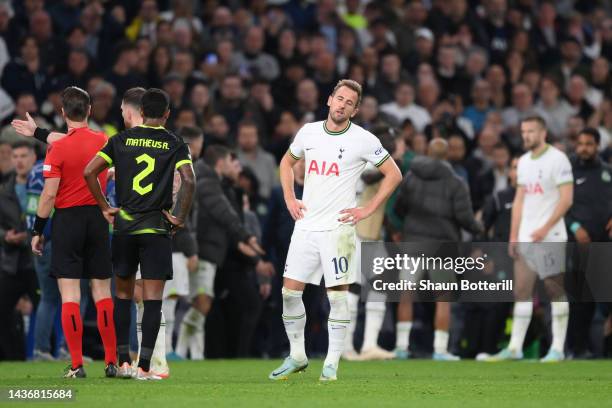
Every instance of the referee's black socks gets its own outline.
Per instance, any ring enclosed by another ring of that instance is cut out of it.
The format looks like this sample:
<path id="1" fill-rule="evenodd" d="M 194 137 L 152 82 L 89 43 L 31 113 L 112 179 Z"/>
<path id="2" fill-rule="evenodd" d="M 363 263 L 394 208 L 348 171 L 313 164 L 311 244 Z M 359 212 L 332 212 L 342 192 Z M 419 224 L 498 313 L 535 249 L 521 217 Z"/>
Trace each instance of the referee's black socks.
<path id="1" fill-rule="evenodd" d="M 160 326 L 162 301 L 160 300 L 144 300 L 144 311 L 141 324 L 142 332 L 142 341 L 140 350 L 139 365 L 140 368 L 145 371 L 149 371 L 150 367 L 150 362 Z"/>
<path id="2" fill-rule="evenodd" d="M 132 310 L 132 299 L 121 299 L 115 296 L 114 301 L 114 318 L 117 340 L 118 362 L 119 367 L 126 362 L 131 364 L 131 360 L 129 352 L 129 334 Z"/>

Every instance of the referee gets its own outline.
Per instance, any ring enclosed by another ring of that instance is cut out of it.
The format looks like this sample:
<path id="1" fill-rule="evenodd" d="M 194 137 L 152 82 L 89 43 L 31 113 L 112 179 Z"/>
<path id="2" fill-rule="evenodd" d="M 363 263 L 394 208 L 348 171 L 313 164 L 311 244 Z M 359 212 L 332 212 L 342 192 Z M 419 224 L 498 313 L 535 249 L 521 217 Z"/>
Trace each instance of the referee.
<path id="1" fill-rule="evenodd" d="M 142 319 L 142 336 L 138 369 L 135 378 L 141 380 L 158 380 L 162 378 L 150 370 L 151 357 L 160 325 L 162 298 L 165 281 L 172 279 L 172 242 L 170 236 L 172 229 L 182 227 L 191 207 L 195 185 L 192 163 L 188 148 L 182 140 L 163 127 L 170 113 L 168 95 L 160 89 L 148 89 L 141 98 L 141 107 L 144 123 L 115 135 L 88 164 L 84 174 L 89 188 L 108 221 L 114 222 L 114 234 L 112 244 L 113 269 L 116 275 L 116 294 L 115 298 L 119 360 L 118 377 L 131 377 L 131 362 L 129 354 L 129 329 L 131 318 L 131 307 L 137 269 L 140 263 L 143 286 L 144 311 Z M 103 194 L 101 186 L 97 178 L 109 165 L 115 165 L 116 192 L 119 209 L 110 207 Z M 180 173 L 181 186 L 178 196 L 178 213 L 176 217 L 170 214 L 173 203 L 172 193 L 175 169 Z"/>
<path id="2" fill-rule="evenodd" d="M 110 279 L 112 275 L 108 229 L 108 225 L 83 179 L 83 172 L 87 163 L 107 141 L 103 133 L 95 132 L 88 128 L 87 122 L 91 109 L 90 98 L 87 92 L 77 87 L 67 87 L 62 93 L 62 114 L 67 124 L 68 132 L 66 136 L 49 147 L 43 167 L 44 187 L 40 197 L 36 218 L 32 231 L 32 250 L 37 255 L 42 255 L 44 240 L 42 234 L 51 212 L 55 208 L 52 224 L 52 246 L 50 275 L 57 278 L 62 301 L 61 321 L 72 362 L 65 374 L 65 378 L 82 378 L 86 376 L 83 366 L 82 349 L 83 326 L 80 311 L 80 279 L 90 279 L 93 297 L 96 303 L 98 328 L 104 345 L 106 366 L 105 373 L 107 377 L 114 377 L 117 371 L 116 362 L 116 341 L 110 285 Z M 99 183 L 106 186 L 106 172 L 100 174 Z M 50 133 L 42 129 L 37 129 L 38 133 Z"/>

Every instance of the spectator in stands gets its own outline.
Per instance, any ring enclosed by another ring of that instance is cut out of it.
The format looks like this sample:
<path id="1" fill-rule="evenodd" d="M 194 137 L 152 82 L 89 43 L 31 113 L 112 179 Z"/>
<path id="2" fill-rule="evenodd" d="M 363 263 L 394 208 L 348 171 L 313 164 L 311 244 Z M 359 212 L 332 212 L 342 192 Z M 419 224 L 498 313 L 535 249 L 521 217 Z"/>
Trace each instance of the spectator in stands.
<path id="1" fill-rule="evenodd" d="M 278 184 L 277 168 L 276 161 L 272 155 L 264 150 L 259 143 L 258 130 L 255 122 L 243 121 L 238 126 L 238 131 L 237 140 L 238 144 L 237 155 L 242 165 L 252 169 L 259 183 L 259 195 L 264 199 L 268 199 L 272 188 Z"/>
<path id="2" fill-rule="evenodd" d="M 426 63 L 433 64 L 435 39 L 432 31 L 424 26 L 415 31 L 415 36 L 416 38 L 414 50 L 406 57 L 404 62 L 407 71 L 412 74 L 412 73 L 416 72 L 417 67 L 422 63 Z"/>
<path id="3" fill-rule="evenodd" d="M 458 51 L 456 47 L 449 45 L 439 47 L 437 54 L 437 66 L 436 75 L 442 91 L 442 97 L 445 98 L 451 95 L 462 97 L 463 104 L 466 104 L 469 99 L 470 89 L 471 83 L 465 74 L 458 65 L 457 58 Z"/>
<path id="4" fill-rule="evenodd" d="M 249 102 L 246 97 L 242 79 L 238 74 L 229 74 L 222 80 L 220 88 L 220 94 L 216 101 L 214 108 L 216 112 L 224 116 L 230 128 L 230 134 L 236 135 L 238 123 L 243 119 L 250 119 L 257 123 L 258 128 L 263 127 L 259 111 L 256 106 Z"/>
<path id="5" fill-rule="evenodd" d="M 195 112 L 197 116 L 197 121 L 200 123 L 207 123 L 214 113 L 213 110 L 209 86 L 204 83 L 200 82 L 192 86 L 189 98 L 189 105 Z"/>
<path id="6" fill-rule="evenodd" d="M 546 119 L 548 119 L 544 112 L 540 112 L 534 105 L 533 98 L 533 91 L 524 83 L 518 83 L 512 86 L 512 105 L 502 111 L 502 117 L 505 130 L 511 133 L 518 135 L 518 127 L 521 120 L 526 117 L 538 114 Z"/>
<path id="7" fill-rule="evenodd" d="M 572 75 L 567 82 L 567 99 L 572 108 L 576 111 L 578 115 L 582 117 L 585 122 L 588 122 L 594 112 L 594 110 L 586 98 L 588 89 L 588 85 L 585 77 L 578 75 Z"/>
<path id="8" fill-rule="evenodd" d="M 380 107 L 380 111 L 388 115 L 392 121 L 391 125 L 397 127 L 407 119 L 410 119 L 418 132 L 422 132 L 427 125 L 431 123 L 431 117 L 427 111 L 422 107 L 414 103 L 415 97 L 414 88 L 410 82 L 402 81 L 395 87 L 395 96 L 394 101 L 384 104 Z"/>
<path id="9" fill-rule="evenodd" d="M 106 75 L 105 79 L 113 85 L 118 95 L 122 95 L 130 88 L 141 86 L 147 82 L 139 75 L 135 71 L 138 60 L 137 49 L 135 45 L 127 42 L 122 42 L 115 46 L 115 56 L 114 63 L 110 72 Z"/>
<path id="10" fill-rule="evenodd" d="M 431 78 L 419 82 L 417 89 L 417 99 L 418 104 L 426 109 L 430 115 L 433 114 L 434 109 L 440 97 L 440 88 L 438 83 L 435 78 Z"/>
<path id="11" fill-rule="evenodd" d="M 463 112 L 463 116 L 468 119 L 469 119 L 472 124 L 475 133 L 479 133 L 484 125 L 487 114 L 492 111 L 491 102 L 491 88 L 489 82 L 483 79 L 478 79 L 473 83 L 471 96 L 472 104 L 466 107 Z"/>
<path id="12" fill-rule="evenodd" d="M 29 93 L 35 96 L 38 103 L 42 103 L 45 98 L 45 85 L 48 78 L 47 67 L 44 66 L 40 56 L 40 50 L 33 36 L 27 36 L 22 39 L 20 47 L 20 58 L 16 58 L 5 66 L 2 74 L 1 83 L 3 89 L 14 99 L 19 95 L 23 93 Z"/>
<path id="13" fill-rule="evenodd" d="M 573 36 L 567 35 L 562 40 L 560 49 L 561 55 L 561 60 L 560 64 L 555 65 L 555 67 L 551 72 L 553 75 L 561 79 L 564 87 L 568 85 L 571 77 L 577 74 L 587 78 L 589 72 L 588 67 L 583 62 L 582 47 L 578 40 Z"/>
<path id="14" fill-rule="evenodd" d="M 26 185 L 28 176 L 36 160 L 36 156 L 32 145 L 26 141 L 13 144 L 11 156 L 14 172 L 6 174 L 0 185 L 0 245 L 3 254 L 0 266 L 0 323 L 7 331 L 10 326 L 14 308 L 21 296 L 27 295 L 35 305 L 38 301 L 36 276 L 33 268 L 32 257 L 25 220 L 25 215 L 27 207 L 27 198 Z M 3 334 L 0 338 L 0 358 L 6 360 L 23 360 L 26 356 L 21 353 L 23 345 L 13 343 L 9 335 Z"/>
<path id="15" fill-rule="evenodd" d="M 293 110 L 293 112 L 299 122 L 305 123 L 319 120 L 323 120 L 326 116 L 326 109 L 320 105 L 319 98 L 319 93 L 315 83 L 312 79 L 307 78 L 300 81 L 296 90 L 296 95 L 297 103 Z"/>
<path id="16" fill-rule="evenodd" d="M 63 70 L 66 63 L 67 51 L 66 43 L 63 38 L 54 35 L 51 17 L 46 11 L 41 10 L 29 15 L 30 31 L 36 40 L 40 51 L 40 56 L 41 62 L 49 74 L 56 75 Z"/>
<path id="17" fill-rule="evenodd" d="M 539 91 L 540 99 L 536 105 L 536 109 L 546 114 L 548 131 L 553 135 L 557 137 L 562 137 L 565 131 L 569 118 L 576 112 L 561 95 L 560 88 L 557 82 L 553 77 L 545 76 L 541 81 Z"/>
<path id="18" fill-rule="evenodd" d="M 126 37 L 133 41 L 140 37 L 146 37 L 155 42 L 156 38 L 156 27 L 159 20 L 159 12 L 156 0 L 143 0 L 142 2 L 137 17 L 136 15 L 126 29 Z"/>
<path id="19" fill-rule="evenodd" d="M 68 86 L 75 86 L 85 89 L 91 74 L 91 61 L 89 56 L 84 49 L 78 49 L 72 48 L 68 54 L 68 62 L 67 73 L 61 77 L 60 82 Z"/>
<path id="20" fill-rule="evenodd" d="M 269 81 L 276 79 L 280 73 L 278 63 L 275 58 L 263 51 L 265 44 L 265 37 L 262 27 L 253 26 L 248 29 L 244 42 L 244 50 L 234 54 L 231 65 L 231 69 L 238 71 L 243 78 L 248 79 L 255 77 L 262 77 Z"/>
<path id="21" fill-rule="evenodd" d="M 373 94 L 381 105 L 393 101 L 396 89 L 401 80 L 409 80 L 409 75 L 402 71 L 401 61 L 398 54 L 394 53 L 389 53 L 381 57 L 381 70 L 373 90 Z"/>
<path id="22" fill-rule="evenodd" d="M 170 71 L 172 62 L 171 57 L 170 50 L 167 46 L 158 44 L 151 52 L 149 60 L 147 79 L 150 86 L 160 88 L 163 84 L 163 80 Z"/>

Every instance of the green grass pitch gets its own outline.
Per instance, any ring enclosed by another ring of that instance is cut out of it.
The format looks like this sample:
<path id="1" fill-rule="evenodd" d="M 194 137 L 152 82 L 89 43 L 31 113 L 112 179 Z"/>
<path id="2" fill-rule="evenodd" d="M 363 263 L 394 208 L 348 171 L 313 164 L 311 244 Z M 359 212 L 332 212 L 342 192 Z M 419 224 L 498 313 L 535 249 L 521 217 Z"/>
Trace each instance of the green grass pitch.
<path id="1" fill-rule="evenodd" d="M 213 360 L 199 362 L 171 362 L 171 378 L 158 382 L 141 382 L 129 380 L 103 378 L 103 364 L 98 362 L 85 366 L 89 378 L 65 380 L 61 378 L 64 363 L 0 363 L 0 388 L 74 388 L 76 397 L 74 402 L 54 403 L 50 402 L 10 403 L 15 407 L 27 406 L 44 407 L 58 406 L 79 407 L 156 407 L 173 408 L 187 406 L 217 407 L 231 406 L 291 408 L 296 407 L 381 407 L 385 406 L 444 407 L 448 406 L 497 408 L 509 406 L 526 407 L 597 407 L 612 406 L 612 361 L 582 361 L 547 364 L 532 362 L 482 363 L 470 361 L 452 362 L 436 362 L 424 360 L 377 362 L 341 362 L 338 382 L 319 385 L 318 378 L 322 365 L 322 360 L 313 360 L 305 373 L 295 374 L 288 381 L 272 382 L 266 376 L 279 364 L 280 360 Z M 5 402 L 0 402 L 0 406 L 10 406 Z"/>

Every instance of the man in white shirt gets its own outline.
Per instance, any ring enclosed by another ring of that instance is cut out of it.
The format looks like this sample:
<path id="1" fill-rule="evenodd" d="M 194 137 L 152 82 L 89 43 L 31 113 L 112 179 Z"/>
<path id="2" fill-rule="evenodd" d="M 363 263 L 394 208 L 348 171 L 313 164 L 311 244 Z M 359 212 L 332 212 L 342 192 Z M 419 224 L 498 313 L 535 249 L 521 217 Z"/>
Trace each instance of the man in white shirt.
<path id="1" fill-rule="evenodd" d="M 431 117 L 426 109 L 414 103 L 415 93 L 413 86 L 408 82 L 403 81 L 399 83 L 395 93 L 395 101 L 384 104 L 380 107 L 381 112 L 385 113 L 391 117 L 396 121 L 395 125 L 398 126 L 402 124 L 406 119 L 410 119 L 418 132 L 423 132 L 424 128 L 431 122 Z"/>
<path id="2" fill-rule="evenodd" d="M 532 295 L 536 277 L 542 279 L 551 302 L 553 339 L 551 347 L 541 362 L 556 362 L 564 359 L 564 346 L 567 328 L 569 306 L 565 296 L 563 281 L 565 266 L 565 244 L 567 237 L 564 216 L 573 203 L 573 178 L 571 164 L 564 153 L 545 142 L 547 133 L 544 118 L 535 116 L 523 119 L 520 126 L 525 148 L 529 151 L 519 159 L 517 174 L 518 184 L 512 210 L 511 230 L 509 240 L 509 255 L 515 259 L 514 273 L 515 281 L 514 293 L 516 301 L 513 312 L 512 334 L 509 346 L 490 358 L 495 361 L 521 359 L 523 343 L 531 318 L 533 306 Z"/>
<path id="3" fill-rule="evenodd" d="M 324 276 L 330 307 L 328 323 L 329 347 L 319 381 L 333 381 L 337 379 L 337 369 L 350 319 L 347 294 L 349 285 L 357 281 L 357 265 L 359 254 L 354 225 L 361 220 L 370 216 L 390 195 L 403 178 L 396 164 L 374 135 L 350 121 L 357 113 L 361 98 L 361 86 L 355 81 L 345 79 L 338 82 L 327 102 L 329 109 L 328 120 L 305 124 L 299 131 L 280 165 L 280 177 L 286 204 L 291 215 L 296 221 L 285 266 L 282 294 L 283 300 L 283 319 L 290 344 L 290 354 L 281 365 L 268 376 L 273 380 L 287 379 L 289 374 L 303 371 L 308 365 L 304 344 L 305 311 L 302 296 L 306 283 L 319 285 Z M 378 191 L 365 207 L 356 207 L 356 184 L 367 163 L 375 164 L 384 176 Z M 297 200 L 294 193 L 293 165 L 302 158 L 306 161 L 306 173 L 302 200 Z"/>

